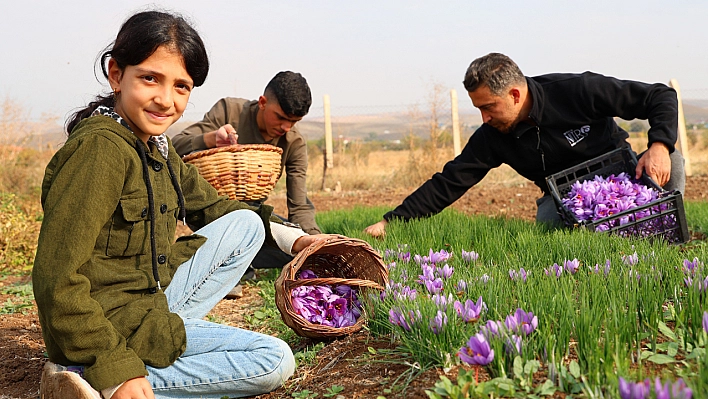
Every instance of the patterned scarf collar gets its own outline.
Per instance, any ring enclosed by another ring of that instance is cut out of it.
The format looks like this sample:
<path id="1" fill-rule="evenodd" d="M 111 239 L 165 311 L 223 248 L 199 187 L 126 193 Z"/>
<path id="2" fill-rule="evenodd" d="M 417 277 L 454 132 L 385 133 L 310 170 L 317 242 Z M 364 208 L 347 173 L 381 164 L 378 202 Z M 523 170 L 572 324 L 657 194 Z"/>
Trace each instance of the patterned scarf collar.
<path id="1" fill-rule="evenodd" d="M 110 117 L 123 126 L 132 132 L 132 130 L 128 124 L 121 116 L 116 113 L 112 107 L 101 105 L 90 115 L 92 116 L 101 115 Z M 159 136 L 152 136 L 147 140 L 153 143 L 158 149 L 158 150 L 165 159 L 168 159 L 168 144 L 167 139 L 164 133 Z"/>

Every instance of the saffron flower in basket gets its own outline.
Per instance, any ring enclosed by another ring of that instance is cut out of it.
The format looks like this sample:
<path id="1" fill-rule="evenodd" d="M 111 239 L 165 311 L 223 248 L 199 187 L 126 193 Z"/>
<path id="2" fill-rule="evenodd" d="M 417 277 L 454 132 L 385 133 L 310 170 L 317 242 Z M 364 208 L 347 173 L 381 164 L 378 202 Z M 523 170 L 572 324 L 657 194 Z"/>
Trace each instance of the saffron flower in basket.
<path id="1" fill-rule="evenodd" d="M 620 212 L 650 203 L 658 198 L 658 192 L 654 189 L 641 184 L 634 180 L 626 173 L 621 173 L 607 177 L 597 176 L 593 179 L 581 182 L 577 181 L 572 185 L 570 190 L 562 202 L 565 207 L 574 214 L 579 221 L 593 221 L 611 216 Z M 647 210 L 635 216 L 639 219 L 649 215 L 651 211 Z M 630 216 L 626 221 L 620 221 L 621 225 L 632 221 Z"/>
<path id="2" fill-rule="evenodd" d="M 316 286 L 303 286 L 294 288 L 291 294 L 292 304 L 298 314 L 311 323 L 338 328 L 353 326 L 361 315 L 361 305 L 355 289 L 346 285 L 338 285 L 333 288 L 328 285 L 320 285 Z M 299 274 L 298 279 L 308 279 L 317 278 L 316 274 L 310 270 L 302 270 Z"/>

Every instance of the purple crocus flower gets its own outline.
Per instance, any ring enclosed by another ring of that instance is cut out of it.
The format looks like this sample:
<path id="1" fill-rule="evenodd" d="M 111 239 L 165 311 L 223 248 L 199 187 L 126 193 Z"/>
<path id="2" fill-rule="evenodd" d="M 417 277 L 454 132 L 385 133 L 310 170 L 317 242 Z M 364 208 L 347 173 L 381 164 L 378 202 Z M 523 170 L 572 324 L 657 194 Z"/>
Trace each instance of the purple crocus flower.
<path id="1" fill-rule="evenodd" d="M 507 338 L 504 346 L 507 353 L 511 355 L 522 355 L 522 340 L 520 336 L 514 334 Z"/>
<path id="2" fill-rule="evenodd" d="M 558 279 L 560 277 L 563 271 L 563 268 L 556 263 L 554 263 L 554 264 L 551 268 L 547 269 L 544 268 L 544 271 L 547 276 L 554 276 Z"/>
<path id="3" fill-rule="evenodd" d="M 633 266 L 637 264 L 639 260 L 636 251 L 633 254 L 629 255 L 623 255 L 622 258 L 623 261 L 626 265 Z"/>
<path id="4" fill-rule="evenodd" d="M 574 274 L 578 271 L 580 264 L 578 259 L 574 258 L 573 260 L 564 260 L 564 270 L 570 273 L 570 274 Z"/>
<path id="5" fill-rule="evenodd" d="M 478 333 L 469 339 L 466 346 L 464 346 L 458 351 L 458 355 L 463 362 L 472 365 L 488 365 L 494 358 L 494 351 L 490 346 L 484 335 Z"/>
<path id="6" fill-rule="evenodd" d="M 395 308 L 391 308 L 389 311 L 389 320 L 391 324 L 396 325 L 402 327 L 406 331 L 410 331 L 411 327 L 404 315 L 399 309 Z"/>
<path id="7" fill-rule="evenodd" d="M 509 270 L 509 275 L 511 280 L 520 280 L 524 282 L 528 281 L 527 280 L 527 272 L 524 268 L 520 268 L 518 272 L 512 269 Z"/>
<path id="8" fill-rule="evenodd" d="M 430 321 L 429 328 L 433 333 L 438 334 L 442 331 L 444 325 L 446 325 L 448 321 L 447 315 L 442 311 L 438 309 L 436 316 Z"/>
<path id="9" fill-rule="evenodd" d="M 434 279 L 436 280 L 426 280 L 425 282 L 425 286 L 429 293 L 432 294 L 437 294 L 441 292 L 443 288 L 443 284 L 442 279 L 438 278 Z"/>
<path id="10" fill-rule="evenodd" d="M 311 270 L 307 269 L 300 271 L 299 279 L 307 279 L 318 278 L 318 276 Z"/>
<path id="11" fill-rule="evenodd" d="M 481 333 L 489 340 L 490 340 L 494 337 L 500 336 L 500 331 L 503 330 L 503 323 L 500 321 L 488 320 L 486 324 L 480 328 Z"/>
<path id="12" fill-rule="evenodd" d="M 689 261 L 688 259 L 684 259 L 683 264 L 683 269 L 684 273 L 688 273 L 689 274 L 694 275 L 699 271 L 702 269 L 702 264 L 696 256 L 693 260 L 694 261 Z"/>
<path id="13" fill-rule="evenodd" d="M 688 388 L 683 379 L 679 378 L 672 386 L 672 399 L 692 399 L 692 389 Z"/>
<path id="14" fill-rule="evenodd" d="M 522 309 L 518 308 L 515 312 L 514 316 L 517 320 L 520 328 L 519 332 L 520 332 L 527 336 L 537 329 L 538 325 L 538 320 L 537 316 L 534 316 L 533 312 L 526 312 Z"/>
<path id="15" fill-rule="evenodd" d="M 398 254 L 398 259 L 404 262 L 410 262 L 411 256 L 410 252 L 402 252 Z"/>
<path id="16" fill-rule="evenodd" d="M 463 280 L 459 280 L 459 281 L 455 287 L 458 292 L 466 292 L 467 288 L 467 282 Z"/>
<path id="17" fill-rule="evenodd" d="M 476 303 L 469 299 L 465 301 L 464 305 L 459 301 L 455 301 L 453 305 L 454 308 L 459 317 L 463 319 L 466 322 L 473 322 L 477 321 L 482 311 L 486 306 L 483 301 L 481 295 Z"/>
<path id="18" fill-rule="evenodd" d="M 708 334 L 708 311 L 704 311 L 702 319 L 702 326 L 705 332 Z"/>
<path id="19" fill-rule="evenodd" d="M 396 262 L 390 262 L 390 263 L 386 265 L 387 270 L 391 271 L 391 270 L 395 269 L 396 265 Z"/>
<path id="20" fill-rule="evenodd" d="M 431 298 L 438 308 L 444 311 L 447 310 L 447 306 L 448 304 L 453 302 L 453 298 L 452 294 L 450 294 L 446 297 L 445 298 L 444 294 L 440 293 L 441 294 L 432 294 Z"/>
<path id="21" fill-rule="evenodd" d="M 455 269 L 447 264 L 445 264 L 442 268 L 438 267 L 436 269 L 437 274 L 441 277 L 445 279 L 447 279 L 451 277 Z"/>
<path id="22" fill-rule="evenodd" d="M 619 379 L 619 392 L 621 399 L 644 399 L 648 398 L 651 390 L 651 383 L 648 378 L 643 381 L 638 382 L 634 383 L 630 381 L 626 381 L 621 376 Z"/>
<path id="23" fill-rule="evenodd" d="M 479 257 L 479 255 L 477 252 L 473 251 L 468 252 L 463 249 L 461 253 L 462 260 L 468 263 L 473 263 L 477 261 Z"/>
<path id="24" fill-rule="evenodd" d="M 667 381 L 662 387 L 661 381 L 657 376 L 655 379 L 655 391 L 656 399 L 671 399 L 670 392 L 670 382 Z"/>
<path id="25" fill-rule="evenodd" d="M 485 273 L 478 279 L 481 281 L 485 284 L 492 278 L 487 274 Z"/>
<path id="26" fill-rule="evenodd" d="M 427 281 L 431 281 L 435 279 L 435 267 L 432 265 L 426 264 L 422 264 L 421 267 L 422 273 L 419 277 L 419 283 L 423 284 Z"/>

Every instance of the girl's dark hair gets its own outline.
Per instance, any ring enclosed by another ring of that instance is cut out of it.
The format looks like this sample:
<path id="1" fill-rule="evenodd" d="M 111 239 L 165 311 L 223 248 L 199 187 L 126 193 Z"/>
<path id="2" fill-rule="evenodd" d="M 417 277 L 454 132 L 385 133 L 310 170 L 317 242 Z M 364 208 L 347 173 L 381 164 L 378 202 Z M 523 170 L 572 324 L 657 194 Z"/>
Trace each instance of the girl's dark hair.
<path id="1" fill-rule="evenodd" d="M 113 44 L 108 46 L 97 59 L 104 77 L 108 80 L 108 62 L 112 57 L 119 68 L 123 69 L 128 66 L 138 65 L 153 54 L 161 46 L 166 46 L 180 53 L 184 61 L 186 70 L 192 79 L 195 87 L 201 86 L 207 77 L 209 66 L 208 56 L 204 44 L 196 30 L 181 16 L 160 11 L 144 11 L 133 15 L 122 25 Z M 83 119 L 89 116 L 99 105 L 114 107 L 115 100 L 112 94 L 100 95 L 85 108 L 78 111 L 70 117 L 66 125 L 67 134 L 70 134 L 74 127 Z"/>

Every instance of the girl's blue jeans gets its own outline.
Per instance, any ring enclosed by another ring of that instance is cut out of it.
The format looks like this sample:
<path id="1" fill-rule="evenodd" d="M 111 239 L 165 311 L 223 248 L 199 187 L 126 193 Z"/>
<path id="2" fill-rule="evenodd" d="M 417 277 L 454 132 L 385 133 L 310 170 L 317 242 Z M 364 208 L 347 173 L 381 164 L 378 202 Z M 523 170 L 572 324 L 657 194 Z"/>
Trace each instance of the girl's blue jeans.
<path id="1" fill-rule="evenodd" d="M 193 257 L 178 268 L 170 284 L 165 290 L 171 310 L 183 318 L 187 335 L 187 349 L 171 366 L 164 368 L 147 367 L 149 374 L 148 379 L 153 388 L 156 398 L 213 398 L 250 396 L 272 391 L 282 385 L 295 371 L 295 359 L 288 345 L 279 338 L 203 320 L 207 313 L 237 284 L 263 243 L 265 234 L 262 221 L 258 215 L 248 210 L 239 210 L 223 216 L 194 233 L 207 237 L 207 242 L 199 248 Z"/>

